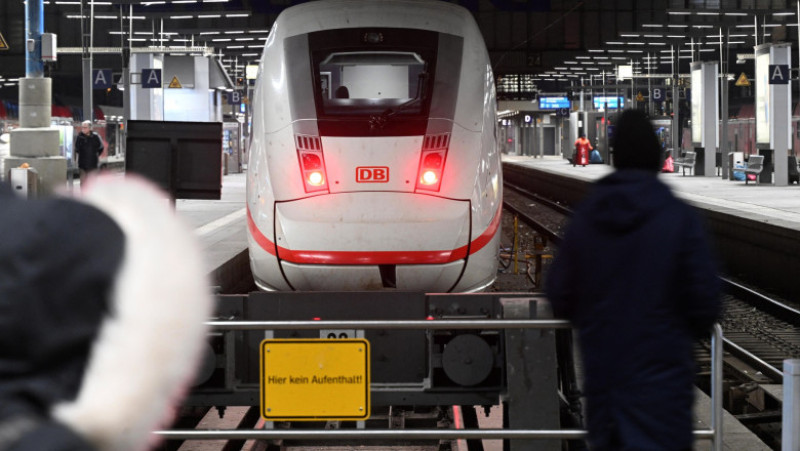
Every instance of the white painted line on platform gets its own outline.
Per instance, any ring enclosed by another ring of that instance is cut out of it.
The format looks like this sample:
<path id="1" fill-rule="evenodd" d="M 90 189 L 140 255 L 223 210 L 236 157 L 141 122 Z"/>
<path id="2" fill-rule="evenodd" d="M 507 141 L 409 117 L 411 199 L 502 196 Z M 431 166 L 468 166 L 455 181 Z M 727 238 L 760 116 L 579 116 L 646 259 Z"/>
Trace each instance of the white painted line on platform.
<path id="1" fill-rule="evenodd" d="M 227 215 L 196 229 L 195 231 L 198 236 L 202 237 L 214 232 L 219 229 L 225 227 L 238 220 L 244 220 L 246 213 L 246 208 L 241 208 L 241 209 Z"/>

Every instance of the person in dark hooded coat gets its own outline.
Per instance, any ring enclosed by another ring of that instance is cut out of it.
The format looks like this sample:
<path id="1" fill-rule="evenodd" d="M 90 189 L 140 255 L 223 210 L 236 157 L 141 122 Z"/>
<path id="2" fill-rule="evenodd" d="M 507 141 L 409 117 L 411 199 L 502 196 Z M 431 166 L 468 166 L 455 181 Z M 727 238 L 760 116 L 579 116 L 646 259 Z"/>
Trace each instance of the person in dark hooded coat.
<path id="1" fill-rule="evenodd" d="M 706 336 L 720 315 L 719 283 L 715 260 L 702 222 L 694 209 L 676 197 L 657 176 L 662 166 L 662 153 L 652 126 L 644 113 L 631 110 L 620 113 L 614 138 L 615 172 L 599 180 L 574 213 L 547 279 L 546 291 L 556 316 L 569 319 L 577 329 L 585 373 L 584 392 L 587 404 L 586 415 L 590 450 L 691 450 L 693 441 L 692 416 L 695 369 L 693 359 L 693 339 Z"/>

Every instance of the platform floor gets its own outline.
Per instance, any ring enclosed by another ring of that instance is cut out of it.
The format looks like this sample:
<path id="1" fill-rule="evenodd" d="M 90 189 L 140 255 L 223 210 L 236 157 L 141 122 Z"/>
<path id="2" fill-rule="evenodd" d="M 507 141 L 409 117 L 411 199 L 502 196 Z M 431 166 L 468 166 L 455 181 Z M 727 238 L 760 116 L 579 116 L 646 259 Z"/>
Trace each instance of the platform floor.
<path id="1" fill-rule="evenodd" d="M 194 229 L 199 239 L 206 258 L 206 268 L 211 272 L 247 248 L 245 194 L 246 173 L 224 175 L 222 186 L 221 200 L 177 200 L 175 206 L 178 214 L 190 227 Z"/>
<path id="2" fill-rule="evenodd" d="M 727 213 L 761 222 L 768 223 L 800 231 L 800 185 L 779 186 L 763 184 L 757 185 L 752 181 L 746 185 L 744 181 L 723 180 L 720 176 L 684 176 L 679 173 L 659 174 L 660 178 L 671 187 L 677 195 L 692 204 L 705 209 Z M 614 171 L 611 166 L 603 164 L 594 164 L 574 167 L 566 160 L 560 157 L 535 158 L 530 156 L 513 156 L 503 155 L 503 161 L 536 168 L 542 170 L 588 181 L 594 181 Z"/>

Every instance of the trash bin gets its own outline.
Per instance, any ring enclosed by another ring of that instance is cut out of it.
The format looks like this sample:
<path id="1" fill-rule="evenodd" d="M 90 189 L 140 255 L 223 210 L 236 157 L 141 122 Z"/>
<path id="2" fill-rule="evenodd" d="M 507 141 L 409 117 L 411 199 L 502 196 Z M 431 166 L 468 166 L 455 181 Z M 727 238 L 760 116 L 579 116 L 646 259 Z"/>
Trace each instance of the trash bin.
<path id="1" fill-rule="evenodd" d="M 14 192 L 23 197 L 28 198 L 34 198 L 37 196 L 39 180 L 38 173 L 33 167 L 21 167 L 19 168 L 12 168 L 9 172 L 9 180 Z"/>

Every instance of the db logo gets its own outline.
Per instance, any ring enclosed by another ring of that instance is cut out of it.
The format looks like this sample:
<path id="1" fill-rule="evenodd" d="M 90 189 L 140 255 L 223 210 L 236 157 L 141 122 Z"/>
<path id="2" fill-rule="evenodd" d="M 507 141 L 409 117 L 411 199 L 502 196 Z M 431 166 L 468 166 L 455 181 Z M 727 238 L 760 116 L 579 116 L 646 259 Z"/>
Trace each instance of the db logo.
<path id="1" fill-rule="evenodd" d="M 389 180 L 389 167 L 356 167 L 356 183 L 387 183 Z"/>

